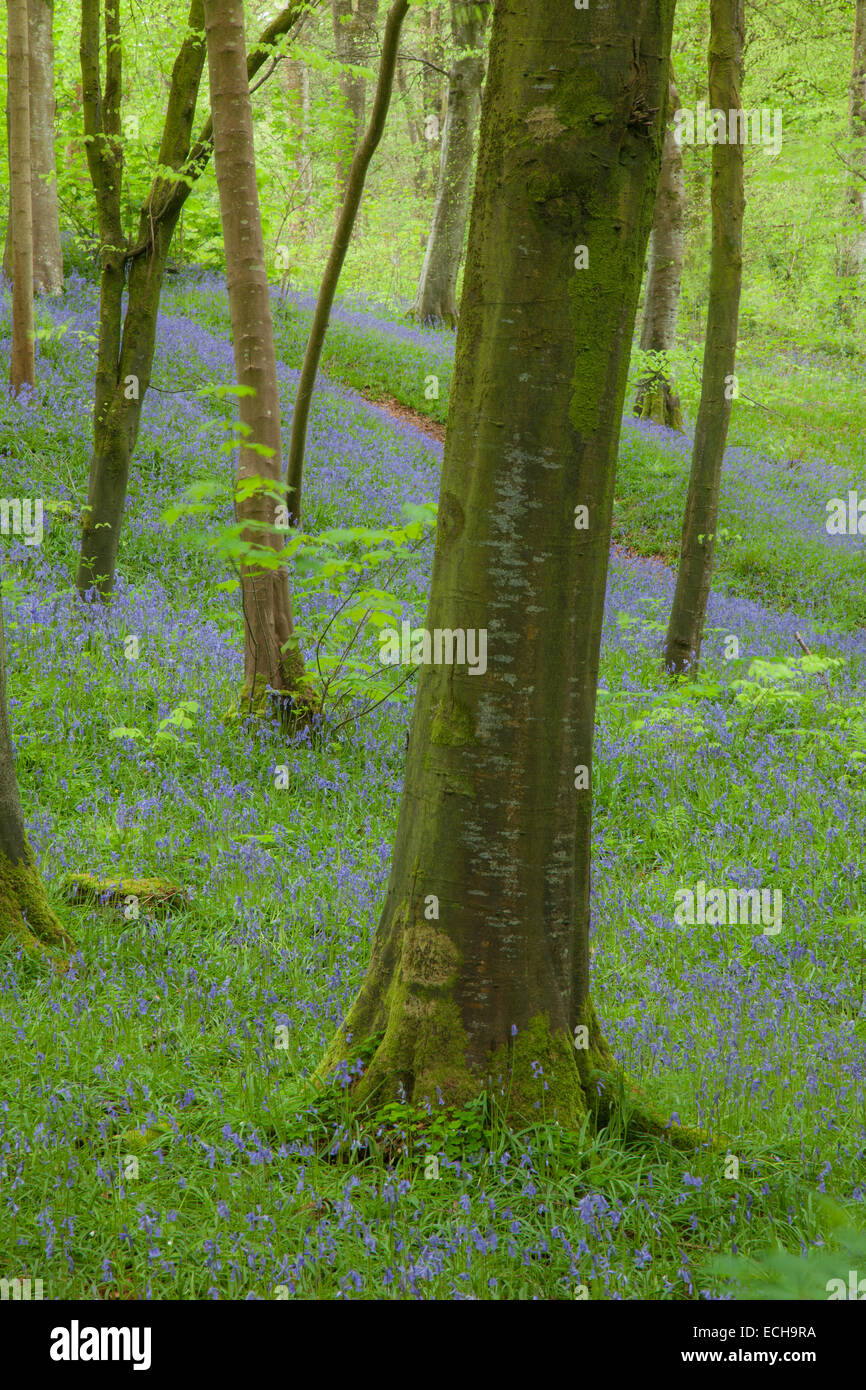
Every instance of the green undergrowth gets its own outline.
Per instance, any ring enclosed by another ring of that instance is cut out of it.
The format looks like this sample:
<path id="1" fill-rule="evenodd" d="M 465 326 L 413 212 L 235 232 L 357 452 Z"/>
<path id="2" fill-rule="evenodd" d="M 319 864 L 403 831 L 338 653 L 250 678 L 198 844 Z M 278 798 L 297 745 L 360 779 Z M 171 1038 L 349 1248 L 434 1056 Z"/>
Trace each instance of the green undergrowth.
<path id="1" fill-rule="evenodd" d="M 605 1036 L 621 1065 L 664 1121 L 722 1138 L 722 1146 L 683 1150 L 633 1129 L 619 1106 L 604 1125 L 566 1133 L 545 1116 L 544 1075 L 537 1077 L 537 1121 L 512 1129 L 487 1097 L 461 1109 L 409 1107 L 396 1096 L 368 1124 L 337 1085 L 325 1104 L 307 1086 L 358 988 L 387 886 L 413 687 L 329 740 L 291 742 L 274 720 L 225 717 L 239 689 L 241 638 L 237 602 L 219 565 L 201 558 L 183 528 L 140 530 L 135 510 L 123 546 L 123 582 L 112 608 L 91 616 L 69 597 L 76 537 L 63 521 L 47 533 L 44 550 L 4 566 L 12 720 L 25 816 L 50 898 L 79 947 L 62 977 L 0 952 L 0 1038 L 5 1060 L 0 1116 L 0 1272 L 44 1278 L 46 1298 L 641 1298 L 726 1297 L 749 1282 L 713 1264 L 735 1253 L 759 1268 L 778 1245 L 795 1261 L 829 1250 L 846 1278 L 850 1258 L 833 1231 L 863 1225 L 866 918 L 859 875 L 864 827 L 862 659 L 810 668 L 786 631 L 739 609 L 710 622 L 701 682 L 672 688 L 659 671 L 666 603 L 648 576 L 614 558 L 602 664 L 594 782 L 593 995 Z M 783 930 L 675 923 L 675 893 L 700 881 L 778 888 L 784 900 Z M 192 479 L 169 437 L 158 441 L 161 468 L 136 475 L 138 507 L 154 524 Z M 79 465 L 40 443 L 7 458 L 10 492 L 46 494 L 61 463 L 85 487 Z M 184 890 L 167 911 L 145 892 L 102 903 L 108 885 L 157 880 Z M 73 904 L 61 902 L 64 875 L 85 873 L 99 889 Z M 723 621 L 736 623 L 741 655 L 725 662 Z M 842 1226 L 827 1219 L 827 1198 L 845 1212 Z"/>

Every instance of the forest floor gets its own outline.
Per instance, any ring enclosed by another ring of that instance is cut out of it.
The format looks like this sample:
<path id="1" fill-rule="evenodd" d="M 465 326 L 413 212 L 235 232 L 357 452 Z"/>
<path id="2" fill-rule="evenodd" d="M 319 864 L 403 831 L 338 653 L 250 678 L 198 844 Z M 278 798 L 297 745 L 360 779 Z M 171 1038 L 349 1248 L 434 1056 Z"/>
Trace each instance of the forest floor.
<path id="1" fill-rule="evenodd" d="M 854 485 L 857 456 L 842 451 L 783 470 L 790 439 L 757 435 L 748 451 L 734 429 L 722 505 L 727 535 L 709 614 L 702 678 L 683 694 L 667 687 L 659 662 L 688 464 L 688 442 L 629 420 L 624 425 L 602 656 L 596 775 L 592 955 L 595 999 L 613 1050 L 661 1109 L 724 1137 L 728 1152 L 679 1153 L 612 1133 L 567 1135 L 546 1116 L 540 1080 L 537 1124 L 512 1134 L 494 1107 L 438 1116 L 393 1104 L 375 1135 L 359 1129 L 336 1095 L 315 1107 L 303 1086 L 359 985 L 388 875 L 412 688 L 323 742 L 287 744 L 274 724 L 236 717 L 242 665 L 240 616 L 212 537 L 230 509 L 168 525 L 164 513 L 192 483 L 226 477 L 233 403 L 206 389 L 233 381 L 225 295 L 206 283 L 184 282 L 167 291 L 124 527 L 116 600 L 84 610 L 72 594 L 79 512 L 86 496 L 96 288 L 75 280 L 61 299 L 40 309 L 37 400 L 0 404 L 5 494 L 46 499 L 46 534 L 41 547 L 7 539 L 3 577 L 10 662 L 10 707 L 27 827 L 53 898 L 81 947 L 67 973 L 47 976 L 8 952 L 0 958 L 0 1040 L 7 1060 L 0 1114 L 0 1264 L 6 1276 L 42 1277 L 46 1297 L 187 1298 L 721 1298 L 770 1289 L 823 1299 L 827 1281 L 866 1261 L 864 1130 L 866 1119 L 866 930 L 862 862 L 866 814 L 866 651 L 862 544 L 841 546 L 823 530 L 824 501 Z M 435 502 L 453 337 L 413 328 L 369 305 L 337 309 L 312 419 L 304 504 L 306 528 L 399 525 L 404 505 Z M 782 892 L 782 930 L 677 924 L 674 893 L 702 883 Z M 187 889 L 189 903 L 129 916 L 109 906 L 62 903 L 65 873 L 167 879 Z M 309 309 L 300 296 L 277 307 L 281 403 L 288 422 Z M 399 580 L 405 612 L 421 621 L 432 553 L 428 538 Z M 325 621 L 331 600 L 321 594 L 308 622 Z M 9 337 L 9 303 L 2 302 L 0 332 Z M 796 633 L 820 659 L 804 659 Z"/>

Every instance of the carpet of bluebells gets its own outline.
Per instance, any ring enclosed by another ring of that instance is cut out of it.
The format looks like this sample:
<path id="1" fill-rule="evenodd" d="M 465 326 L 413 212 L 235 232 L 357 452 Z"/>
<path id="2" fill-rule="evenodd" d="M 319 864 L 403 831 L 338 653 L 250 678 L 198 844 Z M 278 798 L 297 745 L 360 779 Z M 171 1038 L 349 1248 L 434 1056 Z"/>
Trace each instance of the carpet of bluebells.
<path id="1" fill-rule="evenodd" d="M 866 1225 L 866 910 L 863 878 L 866 633 L 849 606 L 835 628 L 822 597 L 841 548 L 816 523 L 827 495 L 844 495 L 841 473 L 804 469 L 782 493 L 767 461 L 732 448 L 724 503 L 732 525 L 746 537 L 776 529 L 802 548 L 803 603 L 768 560 L 766 572 L 785 600 L 777 612 L 723 583 L 711 601 L 699 697 L 675 704 L 659 674 L 658 649 L 674 586 L 670 567 L 650 555 L 624 503 L 611 559 L 598 725 L 592 951 L 595 998 L 611 1047 L 660 1110 L 724 1137 L 725 1148 L 686 1154 L 609 1132 L 565 1135 L 545 1112 L 545 1080 L 539 1068 L 537 1124 L 514 1135 L 496 1113 L 441 1122 L 431 1172 L 417 1115 L 398 1105 L 376 1142 L 359 1139 L 349 1113 L 324 1116 L 297 1098 L 360 983 L 387 881 L 412 691 L 384 705 L 334 740 L 288 744 L 272 724 L 230 717 L 242 673 L 241 618 L 216 558 L 161 515 L 188 484 L 232 468 L 223 445 L 231 406 L 200 389 L 233 380 L 224 296 L 215 284 L 176 285 L 167 293 L 125 519 L 116 597 L 110 607 L 82 606 L 72 593 L 79 514 L 86 497 L 96 302 L 94 286 L 79 280 L 40 314 L 36 396 L 0 404 L 3 495 L 46 499 L 46 536 L 40 547 L 4 540 L 3 592 L 10 666 L 9 703 L 28 832 L 53 898 L 80 944 L 68 973 L 47 975 L 8 951 L 0 959 L 0 1041 L 7 1061 L 0 1096 L 0 1275 L 42 1277 L 47 1298 L 732 1298 L 778 1243 L 800 1260 L 802 1296 L 823 1297 L 823 1282 L 809 1284 L 810 1260 L 833 1249 L 834 1229 Z M 344 336 L 326 366 L 313 410 L 305 496 L 306 526 L 398 523 L 403 503 L 435 500 L 442 446 L 350 389 L 368 387 L 420 407 L 429 374 L 449 380 L 451 341 L 355 305 L 334 312 Z M 675 924 L 674 893 L 697 883 L 782 890 L 783 930 Z M 187 903 L 130 918 L 112 908 L 61 903 L 63 874 L 164 878 L 186 889 Z M 623 470 L 635 487 L 640 466 L 683 489 L 689 454 L 675 438 L 630 421 L 623 434 Z M 283 426 L 289 421 L 308 304 L 298 297 L 277 311 Z M 750 664 L 802 658 L 797 636 L 841 664 L 760 684 Z M 422 613 L 431 553 L 428 543 L 409 578 Z M 189 700 L 198 707 L 160 744 L 159 725 Z M 740 1274 L 721 1271 L 718 1256 L 740 1256 Z M 0 304 L 0 333 L 9 339 L 9 301 Z M 275 766 L 288 767 L 288 786 L 275 787 Z M 731 633 L 741 653 L 725 659 Z"/>

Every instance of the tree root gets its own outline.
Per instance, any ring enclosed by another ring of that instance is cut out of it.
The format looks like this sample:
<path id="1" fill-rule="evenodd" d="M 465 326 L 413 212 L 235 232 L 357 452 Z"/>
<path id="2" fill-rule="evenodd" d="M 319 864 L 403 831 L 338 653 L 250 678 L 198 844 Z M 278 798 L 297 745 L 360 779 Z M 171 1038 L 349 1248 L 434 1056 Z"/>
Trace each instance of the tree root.
<path id="1" fill-rule="evenodd" d="M 728 1144 L 723 1137 L 694 1126 L 686 1126 L 673 1122 L 654 1106 L 637 1084 L 620 1067 L 611 1070 L 596 1070 L 592 1072 L 586 1090 L 588 1104 L 599 1128 L 618 1124 L 627 1136 L 635 1134 L 659 1139 L 681 1152 L 689 1153 L 708 1148 L 725 1152 Z"/>
<path id="2" fill-rule="evenodd" d="M 0 860 L 0 940 L 11 938 L 18 942 L 30 957 L 43 960 L 50 955 L 48 948 L 74 950 L 75 942 L 50 906 L 36 866 L 30 856 L 20 861 Z"/>
<path id="3" fill-rule="evenodd" d="M 668 378 L 660 374 L 645 379 L 639 383 L 634 404 L 634 410 L 638 418 L 662 425 L 679 432 L 683 432 L 683 419 L 680 401 Z"/>

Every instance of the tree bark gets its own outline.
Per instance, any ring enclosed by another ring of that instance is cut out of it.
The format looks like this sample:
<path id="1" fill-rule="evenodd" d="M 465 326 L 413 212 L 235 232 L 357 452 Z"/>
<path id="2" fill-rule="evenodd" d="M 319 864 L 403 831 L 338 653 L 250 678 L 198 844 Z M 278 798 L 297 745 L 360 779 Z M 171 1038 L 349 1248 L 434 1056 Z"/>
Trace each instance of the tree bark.
<path id="1" fill-rule="evenodd" d="M 153 217 L 150 211 L 166 180 L 157 178 L 140 216 L 139 237 L 153 233 L 146 255 L 130 260 L 120 212 L 123 157 L 121 138 L 122 54 L 118 0 L 105 0 L 105 87 L 100 72 L 100 0 L 82 0 L 81 62 L 87 159 L 96 198 L 101 251 L 100 306 L 94 405 L 94 447 L 84 521 L 77 584 L 82 595 L 94 587 L 104 599 L 112 590 L 131 457 L 137 440 L 143 401 L 150 383 L 159 299 L 168 251 L 182 202 L 168 216 Z M 202 0 L 191 0 L 186 37 L 175 62 L 158 163 L 178 170 L 186 159 L 205 52 Z M 124 316 L 121 303 L 126 284 L 129 299 Z"/>
<path id="2" fill-rule="evenodd" d="M 375 98 L 368 128 L 355 153 L 346 186 L 345 195 L 327 264 L 323 276 L 295 398 L 287 468 L 287 506 L 291 525 L 300 525 L 303 467 L 309 415 L 317 372 L 334 297 L 362 197 L 369 165 L 382 137 L 392 94 L 401 26 L 409 8 L 408 0 L 393 0 L 386 22 Z"/>
<path id="3" fill-rule="evenodd" d="M 130 246 L 123 232 L 120 209 L 122 150 L 120 139 L 121 60 L 118 0 L 105 0 L 106 80 L 102 90 L 99 55 L 100 0 L 82 0 L 81 66 L 87 158 L 96 198 L 101 248 L 100 320 L 94 410 L 94 445 L 77 580 L 82 596 L 93 588 L 106 600 L 113 586 L 130 460 L 136 443 L 143 401 L 150 382 L 160 293 L 171 238 L 189 192 L 206 167 L 213 148 L 213 126 L 208 118 L 191 149 L 190 140 L 205 53 L 203 0 L 191 0 L 186 34 L 173 68 L 165 121 L 157 163 L 182 173 L 180 180 L 156 176 L 140 216 L 137 241 Z M 310 9 L 305 0 L 294 0 L 266 28 L 246 61 L 249 82 L 265 63 L 277 39 L 291 30 Z M 125 317 L 121 310 L 126 266 L 128 270 L 128 299 Z"/>
<path id="4" fill-rule="evenodd" d="M 664 651 L 665 668 L 674 675 L 698 666 L 712 574 L 718 518 L 721 472 L 732 406 L 742 268 L 742 234 L 744 210 L 743 146 L 739 139 L 733 143 L 715 144 L 712 151 L 712 216 L 713 226 L 709 298 L 701 396 L 696 427 L 676 586 Z M 739 112 L 743 68 L 744 0 L 712 0 L 708 63 L 710 106 L 723 112 Z"/>
<path id="5" fill-rule="evenodd" d="M 255 164 L 252 113 L 247 72 L 243 0 L 205 0 L 205 19 L 214 138 L 214 158 L 224 236 L 234 359 L 238 384 L 253 391 L 239 398 L 239 416 L 247 431 L 239 447 L 238 483 L 257 476 L 268 480 L 277 488 L 282 482 L 280 415 L 276 361 Z M 286 566 L 274 569 L 254 564 L 242 565 L 241 586 L 245 641 L 244 702 L 256 710 L 274 702 L 285 716 L 303 685 L 304 668 L 299 651 L 291 646 L 293 623 Z M 276 499 L 260 490 L 236 504 L 236 519 L 251 524 L 242 539 L 280 554 L 285 548 L 284 536 L 276 530 Z"/>
<path id="6" fill-rule="evenodd" d="M 451 17 L 454 52 L 449 79 L 446 119 L 442 142 L 438 183 L 431 228 L 412 314 L 423 323 L 456 325 L 458 313 L 456 288 L 463 251 L 472 175 L 473 140 L 479 114 L 484 67 L 483 46 L 485 30 L 490 11 L 490 5 L 451 0 Z"/>
<path id="7" fill-rule="evenodd" d="M 595 1076 L 614 1069 L 590 1000 L 589 977 L 591 779 L 575 776 L 575 764 L 591 772 L 597 677 L 619 431 L 640 283 L 659 169 L 674 0 L 621 1 L 579 12 L 567 1 L 496 0 L 441 490 L 427 630 L 487 631 L 490 663 L 482 676 L 458 665 L 425 665 L 420 672 L 388 892 L 362 988 L 318 1072 L 325 1077 L 365 1039 L 375 1048 L 366 1072 L 350 1086 L 353 1100 L 392 1100 L 401 1088 L 410 1101 L 462 1103 L 490 1087 L 505 1110 L 515 1118 L 577 1124 L 595 1102 Z M 588 268 L 576 269 L 576 245 L 589 247 Z M 575 507 L 587 507 L 589 524 L 579 526 Z"/>
<path id="8" fill-rule="evenodd" d="M 355 66 L 368 65 L 375 50 L 375 26 L 378 9 L 378 0 L 333 0 L 332 12 L 336 57 L 340 63 Z M 347 138 L 339 144 L 337 155 L 337 177 L 339 202 L 345 199 L 353 157 L 364 127 L 366 111 L 366 78 L 342 72 L 338 81 L 349 118 Z"/>
<path id="9" fill-rule="evenodd" d="M 684 252 L 685 186 L 682 154 L 672 126 L 667 125 L 650 242 L 650 253 L 640 345 L 642 351 L 671 353 L 675 346 Z M 640 417 L 679 430 L 683 428 L 682 410 L 670 370 L 650 372 L 639 384 L 634 411 Z M 672 74 L 668 92 L 668 117 L 669 123 L 680 104 Z"/>
<path id="10" fill-rule="evenodd" d="M 61 246 L 54 143 L 55 111 L 54 83 L 53 0 L 28 0 L 29 26 L 31 193 L 33 224 L 33 271 L 35 292 L 53 295 L 63 290 L 63 260 Z"/>
<path id="11" fill-rule="evenodd" d="M 13 280 L 12 249 L 11 214 L 11 198 L 10 201 L 10 209 L 5 228 L 2 265 L 2 274 L 11 287 Z M 10 141 L 11 127 L 9 111 L 8 84 L 7 85 L 7 96 L 5 109 L 7 138 L 7 165 L 11 168 L 11 154 Z"/>
<path id="12" fill-rule="evenodd" d="M 28 87 L 29 49 L 27 0 L 7 0 L 7 71 L 9 122 L 10 204 L 13 252 L 12 339 L 10 366 L 10 385 L 16 395 L 24 385 L 35 385 L 35 342 L 33 296 L 33 228 L 31 195 L 30 114 Z"/>
<path id="13" fill-rule="evenodd" d="M 45 945 L 71 947 L 73 942 L 50 906 L 26 836 L 14 763 L 14 754 L 8 714 L 5 640 L 2 603 L 0 599 L 0 941 L 12 937 L 31 954 L 38 954 Z"/>
<path id="14" fill-rule="evenodd" d="M 849 86 L 849 139 L 852 145 L 852 156 L 848 188 L 848 201 L 855 219 L 855 231 L 847 246 L 844 269 L 849 274 L 860 275 L 866 266 L 866 0 L 855 0 L 855 15 L 851 80 Z"/>

